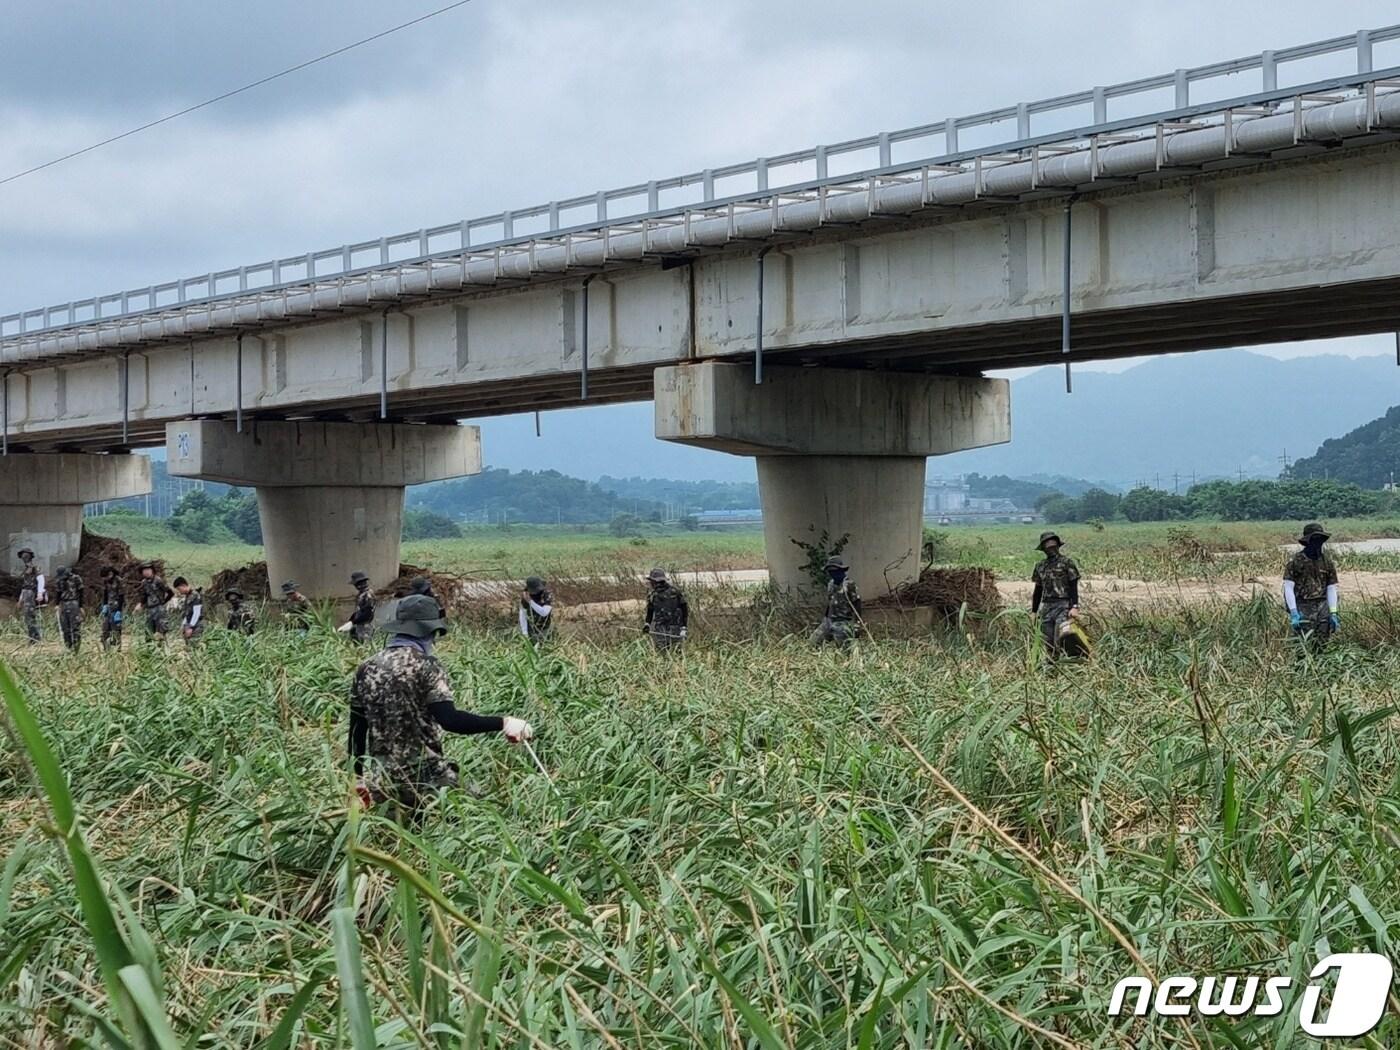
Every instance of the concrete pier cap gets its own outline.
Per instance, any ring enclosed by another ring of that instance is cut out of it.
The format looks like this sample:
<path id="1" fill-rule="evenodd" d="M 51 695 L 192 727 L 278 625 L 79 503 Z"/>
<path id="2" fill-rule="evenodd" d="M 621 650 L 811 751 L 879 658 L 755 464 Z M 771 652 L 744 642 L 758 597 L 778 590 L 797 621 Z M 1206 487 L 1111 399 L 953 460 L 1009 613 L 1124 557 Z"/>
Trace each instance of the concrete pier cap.
<path id="1" fill-rule="evenodd" d="M 843 555 L 861 592 L 871 598 L 916 577 L 920 567 L 926 457 L 1010 441 L 1009 382 L 1001 379 L 800 367 L 766 367 L 762 384 L 755 384 L 752 366 L 718 361 L 659 368 L 654 377 L 657 438 L 756 458 L 770 578 L 780 589 L 809 590 L 814 586 L 803 567 L 808 555 L 797 543 L 849 536 Z"/>
<path id="2" fill-rule="evenodd" d="M 18 550 L 27 547 L 35 551 L 35 565 L 49 576 L 59 567 L 77 562 L 80 554 L 83 505 L 141 495 L 151 492 L 151 470 L 149 457 L 129 454 L 61 453 L 11 453 L 0 457 L 0 539 L 5 545 L 3 566 L 7 572 L 19 571 Z"/>
<path id="3" fill-rule="evenodd" d="M 247 421 L 241 434 L 232 421 L 190 420 L 167 424 L 167 467 L 172 476 L 202 478 L 256 490 L 272 595 L 280 598 L 279 584 L 290 578 L 309 598 L 336 598 L 354 593 L 349 574 L 363 570 L 377 586 L 397 577 L 405 486 L 481 472 L 480 431 L 474 426 L 298 421 Z"/>

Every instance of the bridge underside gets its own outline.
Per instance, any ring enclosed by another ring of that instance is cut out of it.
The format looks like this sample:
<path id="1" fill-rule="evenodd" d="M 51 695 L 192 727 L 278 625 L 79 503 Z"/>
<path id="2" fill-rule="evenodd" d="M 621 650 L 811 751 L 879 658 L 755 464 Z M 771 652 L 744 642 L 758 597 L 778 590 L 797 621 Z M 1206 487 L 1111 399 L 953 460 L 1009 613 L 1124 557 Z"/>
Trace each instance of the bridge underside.
<path id="1" fill-rule="evenodd" d="M 1400 278 L 1076 314 L 1072 316 L 1072 362 L 1271 344 L 1400 331 Z M 990 370 L 1063 363 L 1060 317 L 1049 316 L 940 332 L 932 341 L 926 336 L 893 337 L 811 347 L 772 349 L 764 358 L 773 365 L 796 364 L 942 375 L 977 375 Z M 652 400 L 654 364 L 591 370 L 588 400 L 581 399 L 579 374 L 555 372 L 494 381 L 395 391 L 390 398 L 389 420 L 438 423 L 527 412 Z M 166 420 L 129 419 L 124 440 L 121 422 L 49 431 L 31 438 L 11 433 L 10 448 L 16 451 L 102 451 L 164 444 Z M 373 393 L 321 401 L 302 410 L 268 412 L 246 409 L 244 419 L 379 420 L 380 399 Z M 753 354 L 733 354 L 710 358 L 751 363 Z M 226 413 L 200 413 L 202 418 L 234 418 Z"/>
<path id="2" fill-rule="evenodd" d="M 745 242 L 683 260 L 620 261 L 588 277 L 564 276 L 331 313 L 310 321 L 163 339 L 145 330 L 107 346 L 7 361 L 5 429 L 11 450 L 113 450 L 160 443 L 173 419 L 440 422 L 652 398 L 654 372 L 680 363 L 752 361 L 762 312 L 764 358 L 772 364 L 967 376 L 995 369 L 1060 363 L 1066 253 L 1070 258 L 1071 362 L 1400 331 L 1400 143 L 1335 150 L 1308 158 L 1099 189 L 1073 206 L 1067 253 L 1064 200 L 981 204 L 962 211 L 874 219 L 759 246 Z"/>

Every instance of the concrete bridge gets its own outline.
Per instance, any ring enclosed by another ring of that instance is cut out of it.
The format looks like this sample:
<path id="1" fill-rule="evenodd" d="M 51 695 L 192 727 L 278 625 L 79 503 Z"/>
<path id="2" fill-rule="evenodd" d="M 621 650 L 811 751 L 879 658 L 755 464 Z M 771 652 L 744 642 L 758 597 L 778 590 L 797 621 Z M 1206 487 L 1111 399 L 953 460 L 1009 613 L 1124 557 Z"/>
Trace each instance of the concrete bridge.
<path id="1" fill-rule="evenodd" d="M 849 533 L 854 570 L 869 592 L 916 572 L 925 457 L 1010 439 L 1008 387 L 984 370 L 1051 362 L 1070 362 L 1400 329 L 1400 67 L 1375 68 L 1374 52 L 1400 40 L 1395 26 L 945 121 L 0 318 L 0 534 L 13 548 L 39 526 L 14 512 L 46 470 L 67 478 L 76 457 L 166 442 L 171 472 L 256 487 L 272 569 L 323 596 L 348 591 L 348 569 L 394 563 L 403 485 L 479 470 L 479 440 L 458 418 L 655 398 L 658 437 L 757 457 L 770 563 L 779 584 L 801 582 L 795 538 Z M 140 491 L 139 471 L 109 471 L 105 489 L 63 488 L 78 502 Z M 1353 73 L 1300 84 L 1294 71 L 1319 56 L 1341 56 Z M 71 534 L 72 511 L 53 510 L 50 534 Z M 337 523 L 307 543 L 318 521 Z M 993 144 L 964 149 L 973 134 Z"/>

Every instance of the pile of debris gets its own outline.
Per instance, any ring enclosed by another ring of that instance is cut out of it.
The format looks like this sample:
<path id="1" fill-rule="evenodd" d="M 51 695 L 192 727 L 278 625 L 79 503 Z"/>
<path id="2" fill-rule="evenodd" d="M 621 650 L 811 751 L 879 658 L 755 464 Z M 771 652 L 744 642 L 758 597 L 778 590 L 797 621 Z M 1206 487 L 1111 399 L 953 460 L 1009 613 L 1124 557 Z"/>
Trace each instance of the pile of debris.
<path id="1" fill-rule="evenodd" d="M 456 614 L 464 611 L 471 596 L 469 581 L 457 575 L 401 562 L 398 576 L 387 584 L 376 588 L 376 596 L 384 600 L 401 597 L 409 593 L 410 582 L 417 576 L 426 577 L 431 583 L 433 592 L 449 614 Z M 280 590 L 274 595 L 265 560 L 237 568 L 224 569 L 215 575 L 206 591 L 211 601 L 221 602 L 228 589 L 237 589 L 251 602 L 281 598 Z"/>
<path id="2" fill-rule="evenodd" d="M 140 601 L 140 570 L 141 560 L 134 558 L 127 543 L 117 538 L 99 535 L 83 530 L 78 561 L 71 568 L 82 578 L 84 585 L 84 606 L 94 610 L 101 606 L 102 570 L 109 566 L 115 566 L 126 590 L 127 608 L 131 608 Z M 8 573 L 0 573 L 0 599 L 19 600 L 20 576 Z M 55 585 L 55 573 L 50 572 L 47 581 L 51 602 Z M 164 573 L 163 560 L 156 559 L 151 561 L 158 575 Z"/>
<path id="3" fill-rule="evenodd" d="M 917 580 L 900 585 L 892 594 L 873 601 L 872 605 L 890 607 L 931 607 L 947 618 L 957 617 L 964 605 L 970 613 L 993 614 L 1002 609 L 1002 600 L 992 571 L 984 568 L 940 568 L 926 567 Z"/>

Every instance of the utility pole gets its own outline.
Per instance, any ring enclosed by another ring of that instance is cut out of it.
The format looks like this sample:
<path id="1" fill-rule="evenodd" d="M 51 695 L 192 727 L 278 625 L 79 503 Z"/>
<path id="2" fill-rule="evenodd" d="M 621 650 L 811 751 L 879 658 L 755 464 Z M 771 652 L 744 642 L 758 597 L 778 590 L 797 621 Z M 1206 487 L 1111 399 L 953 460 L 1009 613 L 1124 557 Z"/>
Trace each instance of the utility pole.
<path id="1" fill-rule="evenodd" d="M 1238 481 L 1242 483 L 1244 479 L 1244 473 L 1242 465 L 1238 469 Z"/>
<path id="2" fill-rule="evenodd" d="M 1281 457 L 1280 457 L 1282 465 L 1282 474 L 1285 478 L 1289 474 L 1290 464 L 1288 454 L 1285 448 Z"/>
<path id="3" fill-rule="evenodd" d="M 1179 472 L 1175 471 L 1173 473 L 1174 491 L 1174 495 L 1179 495 L 1179 481 L 1180 477 Z"/>

